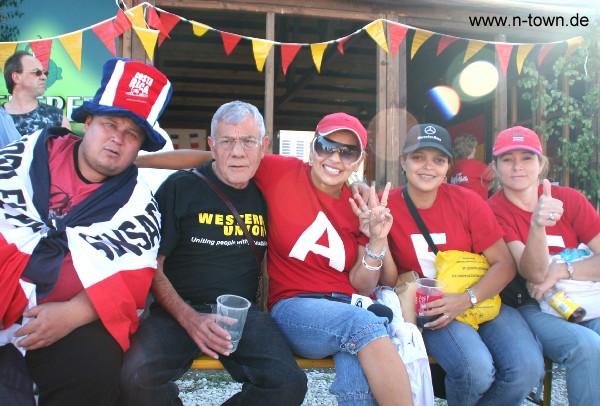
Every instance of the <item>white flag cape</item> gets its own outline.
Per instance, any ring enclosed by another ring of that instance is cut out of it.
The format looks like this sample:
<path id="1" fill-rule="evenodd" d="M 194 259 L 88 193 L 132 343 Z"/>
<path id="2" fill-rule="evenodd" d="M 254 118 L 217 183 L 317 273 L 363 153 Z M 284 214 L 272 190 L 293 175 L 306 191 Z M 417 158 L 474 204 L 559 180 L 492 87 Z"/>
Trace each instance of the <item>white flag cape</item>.
<path id="1" fill-rule="evenodd" d="M 22 281 L 33 282 L 38 300 L 46 296 L 53 288 L 65 254 L 70 251 L 75 269 L 103 324 L 125 351 L 129 346 L 129 337 L 139 326 L 137 309 L 142 309 L 156 268 L 156 258 L 160 237 L 160 216 L 155 202 L 145 182 L 137 182 L 137 170 L 133 165 L 121 174 L 111 178 L 61 219 L 48 219 L 49 190 L 48 155 L 46 142 L 48 138 L 66 135 L 68 130 L 54 128 L 37 132 L 0 150 L 0 320 L 5 330 L 20 320 L 29 298 L 22 287 Z"/>

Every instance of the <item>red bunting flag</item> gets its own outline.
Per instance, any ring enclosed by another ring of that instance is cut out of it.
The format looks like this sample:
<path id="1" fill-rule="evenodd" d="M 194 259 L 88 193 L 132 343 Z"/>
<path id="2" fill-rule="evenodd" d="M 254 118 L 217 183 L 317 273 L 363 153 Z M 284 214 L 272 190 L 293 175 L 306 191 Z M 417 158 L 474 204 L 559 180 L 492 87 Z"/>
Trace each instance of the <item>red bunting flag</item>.
<path id="1" fill-rule="evenodd" d="M 540 66 L 549 53 L 557 44 L 558 43 L 550 43 L 552 44 L 547 44 L 542 46 L 540 49 L 538 56 L 538 66 Z"/>
<path id="2" fill-rule="evenodd" d="M 153 7 L 148 7 L 147 10 L 147 20 L 148 24 L 150 27 L 160 31 L 161 32 L 163 32 L 164 28 L 161 20 L 156 11 Z"/>
<path id="3" fill-rule="evenodd" d="M 131 28 L 132 24 L 130 20 L 127 16 L 120 8 L 113 23 L 114 29 L 115 37 L 120 36 L 129 29 Z"/>
<path id="4" fill-rule="evenodd" d="M 495 47 L 498 58 L 504 77 L 506 77 L 508 64 L 509 63 L 513 47 L 513 45 L 509 44 L 496 44 Z"/>
<path id="5" fill-rule="evenodd" d="M 228 32 L 221 31 L 220 33 L 221 35 L 225 51 L 227 55 L 230 55 L 233 50 L 237 45 L 238 44 L 242 37 L 240 35 L 228 33 Z"/>
<path id="6" fill-rule="evenodd" d="M 344 52 L 343 46 L 347 40 L 352 36 L 350 35 L 347 36 L 337 40 L 338 44 L 337 47 L 339 52 L 340 52 L 343 56 Z"/>
<path id="7" fill-rule="evenodd" d="M 114 28 L 111 20 L 106 20 L 106 21 L 91 28 L 96 35 L 108 49 L 112 54 L 112 55 L 116 57 L 115 37 L 116 37 Z"/>
<path id="8" fill-rule="evenodd" d="M 438 46 L 436 56 L 438 56 L 451 44 L 457 41 L 459 38 L 451 36 L 442 35 L 438 44 Z"/>
<path id="9" fill-rule="evenodd" d="M 282 43 L 280 48 L 281 50 L 282 67 L 284 75 L 285 75 L 290 64 L 296 56 L 302 45 L 294 43 Z"/>
<path id="10" fill-rule="evenodd" d="M 159 48 L 162 44 L 162 43 L 167 37 L 170 38 L 169 34 L 173 29 L 181 20 L 179 16 L 165 12 L 160 12 L 160 18 L 164 31 L 160 30 L 158 41 Z"/>
<path id="11" fill-rule="evenodd" d="M 399 47 L 404 40 L 408 31 L 408 27 L 395 23 L 388 22 L 389 31 L 390 39 L 390 44 L 392 52 L 392 56 L 395 56 L 396 52 L 398 51 Z"/>
<path id="12" fill-rule="evenodd" d="M 51 49 L 52 47 L 52 39 L 45 40 L 41 40 L 29 42 L 29 44 L 35 56 L 42 64 L 44 69 L 47 70 L 49 65 Z"/>

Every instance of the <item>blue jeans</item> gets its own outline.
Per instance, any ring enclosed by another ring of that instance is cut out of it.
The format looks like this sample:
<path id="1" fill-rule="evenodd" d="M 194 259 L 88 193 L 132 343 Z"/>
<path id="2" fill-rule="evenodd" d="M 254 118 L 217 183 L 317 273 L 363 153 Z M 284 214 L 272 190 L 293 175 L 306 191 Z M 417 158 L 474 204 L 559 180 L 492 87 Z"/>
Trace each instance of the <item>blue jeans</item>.
<path id="1" fill-rule="evenodd" d="M 544 374 L 543 359 L 540 346 L 518 311 L 506 305 L 502 305 L 499 315 L 493 320 L 481 324 L 478 331 L 463 322 L 453 321 L 446 327 L 438 330 L 423 329 L 423 337 L 428 353 L 434 357 L 446 373 L 445 386 L 448 405 L 501 405 L 512 406 L 521 405 L 531 389 L 539 383 Z"/>
<path id="2" fill-rule="evenodd" d="M 566 368 L 566 376 L 569 405 L 574 406 L 595 405 L 600 401 L 600 318 L 578 324 L 570 323 L 562 318 L 543 313 L 537 303 L 531 303 L 518 308 L 533 332 L 542 344 L 544 355 Z"/>
<path id="3" fill-rule="evenodd" d="M 312 359 L 319 359 L 333 355 L 336 369 L 336 376 L 329 391 L 336 396 L 339 405 L 377 405 L 356 354 L 365 346 L 376 339 L 388 336 L 385 324 L 387 320 L 361 308 L 344 303 L 320 299 L 294 297 L 279 301 L 271 308 L 271 315 L 280 328 L 295 354 Z M 346 295 L 334 295 L 347 298 Z"/>
<path id="4" fill-rule="evenodd" d="M 152 308 L 147 319 L 143 321 L 138 331 L 133 338 L 131 347 L 125 355 L 121 376 L 121 389 L 120 404 L 124 406 L 142 405 L 151 406 L 183 405 L 178 396 L 179 391 L 175 382 L 179 378 L 189 369 L 194 358 L 201 355 L 200 349 L 173 317 L 160 307 L 156 306 Z M 240 342 L 236 351 L 227 357 L 221 355 L 220 360 L 225 368 L 237 382 L 243 383 L 242 390 L 233 396 L 224 405 L 300 405 L 303 401 L 307 388 L 307 377 L 297 365 L 293 355 L 279 330 L 269 315 L 261 311 L 254 304 L 249 310 Z M 198 306 L 196 310 L 211 313 L 210 305 Z"/>

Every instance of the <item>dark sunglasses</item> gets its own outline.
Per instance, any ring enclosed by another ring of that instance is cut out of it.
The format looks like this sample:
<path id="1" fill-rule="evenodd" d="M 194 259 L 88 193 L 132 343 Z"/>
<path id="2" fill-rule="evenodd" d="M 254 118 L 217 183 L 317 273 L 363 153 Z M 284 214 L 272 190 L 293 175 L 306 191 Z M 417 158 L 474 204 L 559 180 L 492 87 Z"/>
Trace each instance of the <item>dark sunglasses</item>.
<path id="1" fill-rule="evenodd" d="M 47 70 L 45 71 L 38 69 L 28 72 L 31 73 L 36 74 L 34 75 L 38 77 L 41 76 L 43 73 L 47 78 L 50 72 Z"/>
<path id="2" fill-rule="evenodd" d="M 362 151 L 359 146 L 345 144 L 333 141 L 323 136 L 314 138 L 312 146 L 315 153 L 322 158 L 330 158 L 336 152 L 337 152 L 342 162 L 347 165 L 352 165 L 357 163 L 362 156 Z"/>

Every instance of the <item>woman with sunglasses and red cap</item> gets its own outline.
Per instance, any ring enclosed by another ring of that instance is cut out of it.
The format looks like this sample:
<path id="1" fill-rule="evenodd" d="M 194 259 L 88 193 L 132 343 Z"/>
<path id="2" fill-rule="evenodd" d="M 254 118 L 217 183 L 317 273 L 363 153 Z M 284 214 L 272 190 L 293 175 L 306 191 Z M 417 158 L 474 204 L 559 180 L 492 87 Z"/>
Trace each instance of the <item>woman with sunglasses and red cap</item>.
<path id="1" fill-rule="evenodd" d="M 599 404 L 600 391 L 598 367 L 600 363 L 600 319 L 588 314 L 580 323 L 571 323 L 556 313 L 550 314 L 543 312 L 538 302 L 548 290 L 556 285 L 561 289 L 584 286 L 589 289 L 600 281 L 600 216 L 584 195 L 572 188 L 551 185 L 544 175 L 547 170 L 548 159 L 544 157 L 538 135 L 530 129 L 518 126 L 504 130 L 497 135 L 493 149 L 493 166 L 502 188 L 487 201 L 505 232 L 504 239 L 516 262 L 518 274 L 502 293 L 502 301 L 519 310 L 542 345 L 544 355 L 565 367 L 569 404 L 573 406 Z M 582 242 L 596 255 L 570 263 L 570 259 L 550 262 L 550 256 L 558 258 L 565 248 L 576 249 Z M 590 292 L 590 302 L 598 303 L 597 295 Z"/>
<path id="2" fill-rule="evenodd" d="M 387 318 L 349 304 L 353 294 L 371 295 L 379 282 L 383 260 L 387 254 L 387 236 L 393 220 L 385 206 L 372 203 L 367 207 L 371 210 L 365 231 L 369 238 L 360 232 L 358 219 L 351 208 L 352 193 L 346 182 L 364 159 L 368 133 L 358 119 L 343 113 L 326 115 L 318 124 L 311 148 L 309 164 L 296 158 L 268 154 L 264 156 L 254 177 L 254 181 L 262 192 L 268 204 L 268 260 L 269 290 L 268 307 L 272 316 L 282 331 L 295 354 L 308 358 L 318 359 L 333 355 L 336 366 L 336 377 L 330 389 L 340 405 L 411 405 L 413 401 L 407 371 L 399 354 L 389 337 L 386 328 Z M 198 165 L 210 158 L 210 153 L 191 150 L 180 150 L 168 153 L 140 158 L 144 165 L 175 169 Z M 233 149 L 242 154 L 244 145 L 237 142 Z M 370 202 L 377 201 L 373 187 Z M 389 184 L 383 194 L 384 200 L 389 190 Z"/>
<path id="3" fill-rule="evenodd" d="M 497 295 L 515 275 L 514 263 L 502 238 L 503 233 L 492 212 L 483 200 L 474 191 L 444 182 L 452 159 L 450 136 L 445 129 L 434 124 L 423 124 L 412 127 L 408 132 L 400 160 L 408 183 L 391 191 L 387 200 L 387 206 L 396 220 L 388 236 L 391 258 L 386 258 L 381 284 L 394 286 L 398 273 L 415 272 L 421 277 L 435 278 L 434 255 L 409 209 L 407 201 L 412 201 L 439 251 L 456 250 L 482 253 L 491 265 L 484 276 L 474 285 L 463 293 L 455 294 L 445 293 L 442 298 L 431 302 L 425 315 L 434 319 L 424 325 L 423 337 L 428 354 L 432 355 L 445 372 L 445 395 L 449 405 L 521 405 L 527 395 L 543 376 L 543 361 L 540 349 L 522 317 L 512 308 L 503 305 L 496 319 L 480 324 L 478 328 L 454 319 L 479 302 Z"/>

